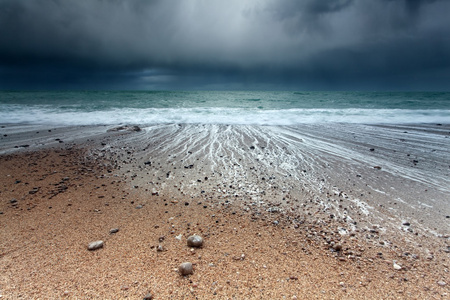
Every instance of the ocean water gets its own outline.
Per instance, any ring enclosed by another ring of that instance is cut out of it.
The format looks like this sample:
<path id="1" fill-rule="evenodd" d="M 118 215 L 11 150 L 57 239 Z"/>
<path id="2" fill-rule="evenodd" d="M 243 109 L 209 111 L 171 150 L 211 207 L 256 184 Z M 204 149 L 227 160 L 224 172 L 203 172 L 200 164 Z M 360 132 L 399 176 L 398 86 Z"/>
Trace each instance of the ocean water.
<path id="1" fill-rule="evenodd" d="M 41 92 L 29 91 L 0 91 L 0 123 L 13 124 L 78 125 L 147 124 L 169 124 L 173 123 L 202 124 L 292 125 L 308 123 L 325 123 L 329 122 L 373 124 L 450 123 L 450 93 L 442 92 L 307 92 L 227 91 L 56 91 Z"/>

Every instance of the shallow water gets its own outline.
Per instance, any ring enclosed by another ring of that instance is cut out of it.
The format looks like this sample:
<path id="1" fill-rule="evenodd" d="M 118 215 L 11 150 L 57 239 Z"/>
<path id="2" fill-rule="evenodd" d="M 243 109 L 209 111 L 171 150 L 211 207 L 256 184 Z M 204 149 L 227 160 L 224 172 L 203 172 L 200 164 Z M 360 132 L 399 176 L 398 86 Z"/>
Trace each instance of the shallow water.
<path id="1" fill-rule="evenodd" d="M 201 197 L 239 203 L 247 210 L 256 206 L 269 211 L 275 207 L 286 211 L 290 209 L 301 213 L 317 211 L 346 222 L 350 231 L 354 221 L 363 222 L 367 228 L 381 224 L 385 227 L 401 227 L 402 220 L 407 220 L 423 230 L 438 235 L 450 234 L 446 216 L 450 215 L 449 197 L 450 187 L 449 158 L 450 141 L 447 126 L 387 126 L 340 124 L 309 124 L 293 126 L 202 125 L 172 124 L 147 126 L 143 132 L 125 136 L 106 147 L 119 155 L 118 160 L 126 161 L 127 174 L 134 174 L 133 183 L 153 190 L 174 189 L 189 197 Z"/>

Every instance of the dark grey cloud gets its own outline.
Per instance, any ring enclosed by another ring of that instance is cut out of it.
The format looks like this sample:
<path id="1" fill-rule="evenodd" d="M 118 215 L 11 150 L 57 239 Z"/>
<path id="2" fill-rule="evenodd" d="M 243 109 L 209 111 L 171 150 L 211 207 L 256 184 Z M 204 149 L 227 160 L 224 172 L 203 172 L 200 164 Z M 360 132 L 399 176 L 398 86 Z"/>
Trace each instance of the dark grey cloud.
<path id="1" fill-rule="evenodd" d="M 280 0 L 236 0 L 222 1 L 188 0 L 184 1 L 168 0 L 81 0 L 75 1 L 53 0 L 0 0 L 0 88 L 182 88 L 201 88 L 336 89 L 449 89 L 450 75 L 450 21 L 446 14 L 450 9 L 450 1 L 438 0 L 306 0 L 302 1 Z"/>

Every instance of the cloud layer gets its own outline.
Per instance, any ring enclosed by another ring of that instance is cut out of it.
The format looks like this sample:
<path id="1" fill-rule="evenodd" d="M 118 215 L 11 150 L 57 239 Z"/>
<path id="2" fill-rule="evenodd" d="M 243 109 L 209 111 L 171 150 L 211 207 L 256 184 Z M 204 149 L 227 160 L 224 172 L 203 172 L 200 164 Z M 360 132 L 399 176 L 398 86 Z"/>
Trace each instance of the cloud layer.
<path id="1" fill-rule="evenodd" d="M 450 9 L 450 1 L 428 0 L 321 0 L 292 1 L 288 0 L 188 0 L 184 1 L 168 0 L 109 0 L 81 0 L 75 1 L 53 0 L 0 0 L 0 88 L 132 88 L 268 89 L 447 89 L 450 81 L 450 20 L 447 13 Z"/>

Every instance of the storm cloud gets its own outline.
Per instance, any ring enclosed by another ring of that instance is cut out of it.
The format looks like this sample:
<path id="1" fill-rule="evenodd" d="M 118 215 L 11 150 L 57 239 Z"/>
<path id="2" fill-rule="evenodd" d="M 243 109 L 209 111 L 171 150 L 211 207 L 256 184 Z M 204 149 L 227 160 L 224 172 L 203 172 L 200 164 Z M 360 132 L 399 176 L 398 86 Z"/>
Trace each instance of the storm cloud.
<path id="1" fill-rule="evenodd" d="M 279 0 L 216 0 L 151 0 L 81 0 L 75 1 L 53 0 L 0 0 L 0 88 L 7 89 L 19 88 L 158 89 L 379 89 L 389 90 L 396 89 L 448 90 L 450 79 L 450 1 L 428 0 L 307 0 L 301 1 Z"/>

